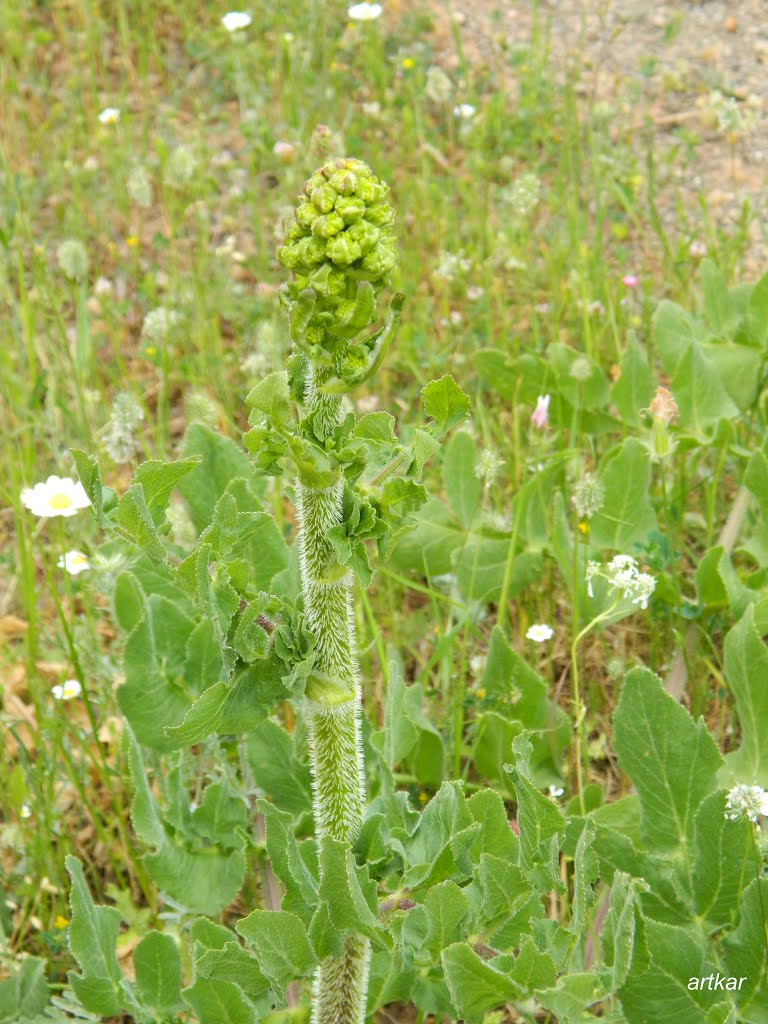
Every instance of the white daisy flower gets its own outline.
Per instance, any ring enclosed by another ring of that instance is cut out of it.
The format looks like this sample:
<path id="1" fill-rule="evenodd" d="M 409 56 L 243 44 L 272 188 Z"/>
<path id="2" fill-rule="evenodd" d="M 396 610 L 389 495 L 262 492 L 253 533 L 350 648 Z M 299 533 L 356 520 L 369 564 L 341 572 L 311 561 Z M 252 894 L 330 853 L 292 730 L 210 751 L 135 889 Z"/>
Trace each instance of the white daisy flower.
<path id="1" fill-rule="evenodd" d="M 528 630 L 526 634 L 526 638 L 539 643 L 544 642 L 550 639 L 554 636 L 554 630 L 547 624 L 533 624 Z"/>
<path id="2" fill-rule="evenodd" d="M 454 116 L 461 119 L 468 120 L 472 118 L 476 113 L 476 109 L 473 105 L 466 103 L 455 105 L 453 112 Z"/>
<path id="3" fill-rule="evenodd" d="M 23 803 L 20 810 L 20 817 L 23 819 L 27 819 L 31 817 L 32 812 L 30 807 L 28 803 Z"/>
<path id="4" fill-rule="evenodd" d="M 565 791 L 563 787 L 552 784 L 549 787 L 548 791 L 551 798 L 556 799 L 563 796 Z"/>
<path id="5" fill-rule="evenodd" d="M 347 14 L 350 19 L 356 21 L 371 21 L 377 19 L 383 13 L 383 9 L 381 5 L 377 3 L 362 2 L 353 5 L 348 8 Z"/>
<path id="6" fill-rule="evenodd" d="M 86 555 L 77 550 L 70 550 L 60 557 L 57 563 L 59 568 L 63 568 L 71 575 L 77 575 L 91 568 L 91 564 Z"/>
<path id="7" fill-rule="evenodd" d="M 117 124 L 120 119 L 121 112 L 119 108 L 113 107 L 106 107 L 99 113 L 98 118 L 99 122 L 103 125 L 112 125 Z"/>
<path id="8" fill-rule="evenodd" d="M 52 687 L 52 691 L 53 697 L 57 700 L 62 700 L 66 701 L 78 697 L 82 691 L 81 683 L 76 679 L 70 679 L 61 684 L 57 684 Z"/>
<path id="9" fill-rule="evenodd" d="M 32 488 L 26 488 L 21 493 L 21 502 L 34 514 L 41 517 L 70 516 L 91 504 L 81 483 L 75 481 L 68 477 L 62 478 L 52 474 L 44 483 L 38 483 Z"/>
<path id="10" fill-rule="evenodd" d="M 222 24 L 226 30 L 232 33 L 246 28 L 252 23 L 252 18 L 248 13 L 239 11 L 231 11 L 224 15 L 221 20 Z"/>

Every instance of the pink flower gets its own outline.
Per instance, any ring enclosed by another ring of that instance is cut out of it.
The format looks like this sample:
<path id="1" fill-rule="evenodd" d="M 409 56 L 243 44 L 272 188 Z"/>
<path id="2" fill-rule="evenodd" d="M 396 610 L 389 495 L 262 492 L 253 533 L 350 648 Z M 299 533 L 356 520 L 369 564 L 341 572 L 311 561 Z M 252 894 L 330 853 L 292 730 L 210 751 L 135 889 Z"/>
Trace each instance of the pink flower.
<path id="1" fill-rule="evenodd" d="M 544 429 L 549 425 L 548 416 L 548 412 L 551 396 L 548 394 L 544 396 L 538 396 L 536 407 L 531 417 L 531 424 L 540 429 Z"/>
<path id="2" fill-rule="evenodd" d="M 633 274 L 626 274 L 622 279 L 622 283 L 628 288 L 633 288 L 637 286 L 639 282 L 639 278 Z"/>

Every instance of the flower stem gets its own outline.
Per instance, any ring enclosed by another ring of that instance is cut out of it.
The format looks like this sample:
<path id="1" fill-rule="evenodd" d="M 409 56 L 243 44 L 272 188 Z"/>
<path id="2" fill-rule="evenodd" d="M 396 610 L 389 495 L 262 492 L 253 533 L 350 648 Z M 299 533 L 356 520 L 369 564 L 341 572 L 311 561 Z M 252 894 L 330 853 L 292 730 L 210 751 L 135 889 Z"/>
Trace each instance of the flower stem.
<path id="1" fill-rule="evenodd" d="M 328 538 L 328 531 L 340 521 L 343 480 L 327 490 L 318 490 L 299 484 L 297 493 L 302 589 L 306 622 L 316 639 L 314 671 L 307 683 L 306 713 L 313 784 L 315 826 L 320 843 L 326 837 L 353 843 L 361 827 L 365 794 L 360 720 L 361 698 L 352 609 L 352 573 L 346 570 L 341 577 L 328 571 L 337 567 L 334 549 Z M 350 933 L 345 937 L 340 957 L 329 957 L 321 963 L 314 979 L 312 1024 L 360 1024 L 364 1021 L 370 949 L 367 938 Z M 305 393 L 307 412 L 327 434 L 339 421 L 340 398 L 322 392 L 321 387 L 330 370 L 314 367 Z"/>

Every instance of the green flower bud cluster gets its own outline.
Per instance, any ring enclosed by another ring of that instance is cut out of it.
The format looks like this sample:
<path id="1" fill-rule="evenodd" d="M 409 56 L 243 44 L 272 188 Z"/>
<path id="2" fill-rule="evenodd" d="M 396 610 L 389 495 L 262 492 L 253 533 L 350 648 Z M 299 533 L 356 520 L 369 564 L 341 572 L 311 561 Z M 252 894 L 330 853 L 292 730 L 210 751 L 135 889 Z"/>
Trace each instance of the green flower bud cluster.
<path id="1" fill-rule="evenodd" d="M 295 301 L 301 292 L 311 288 L 316 297 L 311 317 L 305 328 L 307 337 L 316 344 L 328 335 L 348 338 L 377 319 L 375 298 L 388 281 L 397 259 L 393 226 L 394 211 L 388 199 L 389 188 L 362 161 L 347 158 L 330 161 L 311 176 L 299 201 L 295 222 L 289 231 L 285 243 L 277 252 L 283 266 L 294 272 L 294 280 L 289 286 L 290 299 Z"/>

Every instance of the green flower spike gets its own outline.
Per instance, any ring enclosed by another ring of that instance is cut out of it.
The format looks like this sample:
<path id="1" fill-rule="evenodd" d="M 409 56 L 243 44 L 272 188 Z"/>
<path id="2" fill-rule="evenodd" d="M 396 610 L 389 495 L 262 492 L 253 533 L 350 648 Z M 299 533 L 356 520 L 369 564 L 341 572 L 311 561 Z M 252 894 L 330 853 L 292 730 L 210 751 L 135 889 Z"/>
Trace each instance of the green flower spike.
<path id="1" fill-rule="evenodd" d="M 295 222 L 278 254 L 280 262 L 295 275 L 282 296 L 288 309 L 291 339 L 305 359 L 302 427 L 316 438 L 330 438 L 340 422 L 341 395 L 377 371 L 396 329 L 403 296 L 395 296 L 390 322 L 375 335 L 353 340 L 379 319 L 378 300 L 397 261 L 393 228 L 394 212 L 388 200 L 388 189 L 361 160 L 341 159 L 327 163 L 309 179 L 298 205 Z M 327 837 L 353 844 L 361 828 L 365 798 L 360 721 L 361 700 L 352 603 L 352 571 L 338 562 L 330 533 L 341 524 L 345 483 L 343 477 L 328 488 L 312 487 L 301 481 L 296 489 L 305 623 L 316 639 L 314 667 L 306 687 L 306 711 L 313 779 L 315 826 L 320 842 Z M 365 1013 L 370 950 L 367 938 L 348 932 L 339 956 L 326 959 L 318 967 L 313 990 L 313 1024 L 363 1024 Z"/>

